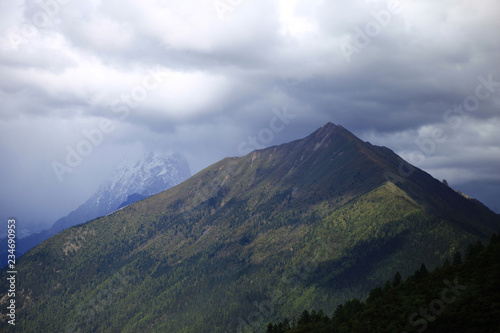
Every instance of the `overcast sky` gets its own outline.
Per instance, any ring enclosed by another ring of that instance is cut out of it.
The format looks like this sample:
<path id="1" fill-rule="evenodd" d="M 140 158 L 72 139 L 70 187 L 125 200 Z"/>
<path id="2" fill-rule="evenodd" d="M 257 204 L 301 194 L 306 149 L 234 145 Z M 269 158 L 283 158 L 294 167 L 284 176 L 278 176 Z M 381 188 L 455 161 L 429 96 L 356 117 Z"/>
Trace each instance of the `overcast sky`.
<path id="1" fill-rule="evenodd" d="M 15 217 L 28 228 L 48 226 L 86 200 L 131 147 L 184 153 L 194 173 L 226 156 L 239 156 L 251 150 L 302 138 L 329 121 L 343 126 L 364 140 L 386 146 L 439 179 L 445 178 L 453 188 L 464 190 L 500 213 L 500 4 L 498 0 L 387 1 L 371 0 L 208 0 L 156 1 L 0 0 L 0 144 L 1 218 Z"/>

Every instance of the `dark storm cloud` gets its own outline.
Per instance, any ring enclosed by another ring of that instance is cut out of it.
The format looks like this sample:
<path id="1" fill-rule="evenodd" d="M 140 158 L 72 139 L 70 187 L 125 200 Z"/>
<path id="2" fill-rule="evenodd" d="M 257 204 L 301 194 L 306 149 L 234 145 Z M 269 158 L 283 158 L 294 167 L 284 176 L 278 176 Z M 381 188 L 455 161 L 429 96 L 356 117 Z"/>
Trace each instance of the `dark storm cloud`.
<path id="1" fill-rule="evenodd" d="M 53 195 L 54 205 L 32 197 L 29 208 L 23 211 L 20 196 L 11 200 L 5 195 L 6 211 L 10 202 L 30 220 L 40 219 L 46 221 L 75 207 L 97 186 L 129 146 L 138 144 L 152 149 L 159 147 L 186 154 L 195 172 L 225 156 L 242 154 L 241 146 L 249 147 L 249 137 L 256 137 L 283 110 L 294 116 L 283 129 L 254 148 L 285 142 L 303 137 L 329 121 L 342 125 L 365 140 L 390 147 L 408 159 L 420 157 L 418 166 L 439 178 L 447 178 L 453 184 L 499 179 L 499 145 L 498 130 L 500 102 L 500 73 L 498 69 L 500 42 L 498 38 L 500 7 L 497 1 L 394 1 L 254 0 L 233 4 L 227 12 L 217 12 L 212 1 L 89 1 L 83 2 L 47 0 L 41 2 L 21 1 L 1 4 L 0 43 L 0 130 L 3 147 L 14 162 L 1 165 L 2 182 L 22 193 L 37 187 L 36 193 Z M 111 121 L 114 127 L 72 173 L 60 184 L 50 167 L 52 161 L 64 161 L 68 147 L 74 147 L 84 138 L 83 131 L 98 128 L 103 120 Z M 37 161 L 38 171 L 15 167 Z M 433 140 L 433 134 L 444 132 L 447 140 Z M 479 102 L 468 112 L 466 102 L 474 102 Z"/>
<path id="2" fill-rule="evenodd" d="M 492 210 L 498 214 L 500 214 L 500 200 L 497 198 L 500 198 L 500 181 L 477 181 L 459 184 L 453 188 L 467 194 L 469 196 L 475 198 L 481 198 L 481 202 L 487 206 Z"/>

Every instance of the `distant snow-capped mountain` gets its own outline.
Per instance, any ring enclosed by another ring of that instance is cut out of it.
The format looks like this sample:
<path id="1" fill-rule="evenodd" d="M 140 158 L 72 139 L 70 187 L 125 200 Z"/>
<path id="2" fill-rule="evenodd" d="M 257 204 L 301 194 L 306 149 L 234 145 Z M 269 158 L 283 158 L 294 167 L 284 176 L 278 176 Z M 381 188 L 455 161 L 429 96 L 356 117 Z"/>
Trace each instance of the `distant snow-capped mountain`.
<path id="1" fill-rule="evenodd" d="M 179 154 L 166 156 L 151 152 L 144 155 L 138 159 L 130 157 L 126 158 L 118 165 L 110 179 L 99 187 L 96 193 L 91 196 L 84 205 L 88 209 L 96 210 L 99 214 L 104 215 L 110 213 L 119 208 L 122 203 L 128 200 L 129 196 L 133 194 L 137 194 L 143 197 L 147 197 L 158 193 L 168 189 L 178 184 L 190 176 L 190 172 L 188 164 L 184 158 Z"/>
<path id="2" fill-rule="evenodd" d="M 109 180 L 103 183 L 93 195 L 82 205 L 66 217 L 59 220 L 50 229 L 56 233 L 75 224 L 75 219 L 81 223 L 94 218 L 108 214 L 118 209 L 122 203 L 126 202 L 131 194 L 137 194 L 144 198 L 158 193 L 168 189 L 180 183 L 190 177 L 190 171 L 188 163 L 183 156 L 179 154 L 167 155 L 167 156 L 152 152 L 138 156 L 128 156 L 118 164 Z"/>
<path id="3" fill-rule="evenodd" d="M 190 177 L 190 168 L 184 157 L 180 154 L 164 155 L 158 153 L 151 152 L 141 155 L 132 155 L 127 157 L 119 163 L 108 180 L 102 184 L 94 194 L 83 204 L 66 216 L 58 220 L 49 229 L 18 240 L 17 249 L 17 254 L 21 255 L 44 240 L 69 227 L 109 214 L 118 209 L 139 200 L 166 190 L 180 183 Z M 1 261 L 2 267 L 7 261 L 7 245 L 1 249 Z"/>

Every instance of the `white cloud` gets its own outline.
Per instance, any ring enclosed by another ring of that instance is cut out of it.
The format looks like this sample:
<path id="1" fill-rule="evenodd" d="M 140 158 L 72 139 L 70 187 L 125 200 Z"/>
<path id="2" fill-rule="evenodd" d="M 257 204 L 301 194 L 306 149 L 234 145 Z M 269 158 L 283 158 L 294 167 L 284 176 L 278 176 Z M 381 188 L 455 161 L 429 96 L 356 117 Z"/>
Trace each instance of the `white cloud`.
<path id="1" fill-rule="evenodd" d="M 203 114 L 209 114 L 217 109 L 217 104 L 222 102 L 224 97 L 229 97 L 231 83 L 224 77 L 202 72 L 171 72 L 170 75 L 151 92 L 144 101 L 139 104 L 137 112 L 141 114 L 136 117 L 163 116 L 170 119 L 181 120 L 185 120 Z"/>

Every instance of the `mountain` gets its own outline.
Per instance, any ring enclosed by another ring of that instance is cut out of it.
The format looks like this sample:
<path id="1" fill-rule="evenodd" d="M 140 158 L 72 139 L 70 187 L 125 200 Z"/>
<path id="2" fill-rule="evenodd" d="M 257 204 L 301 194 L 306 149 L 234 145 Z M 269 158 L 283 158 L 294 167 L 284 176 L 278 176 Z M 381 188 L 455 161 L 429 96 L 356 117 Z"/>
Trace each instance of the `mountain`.
<path id="1" fill-rule="evenodd" d="M 165 155 L 151 152 L 136 156 L 132 155 L 124 158 L 117 166 L 108 180 L 100 186 L 96 192 L 83 204 L 66 216 L 56 221 L 49 229 L 18 240 L 16 249 L 18 257 L 44 240 L 67 228 L 108 214 L 122 207 L 125 203 L 129 204 L 168 189 L 178 184 L 190 176 L 189 165 L 181 154 Z M 5 237 L 0 244 L 2 251 L 2 267 L 7 264 L 7 241 Z"/>
<path id="2" fill-rule="evenodd" d="M 82 205 L 72 212 L 66 217 L 59 219 L 50 229 L 51 233 L 54 234 L 73 225 L 84 222 L 97 217 L 106 215 L 118 209 L 122 204 L 128 200 L 130 195 L 137 194 L 143 197 L 147 197 L 153 195 L 170 188 L 189 178 L 190 174 L 189 167 L 186 160 L 180 154 L 176 154 L 169 156 L 164 156 L 157 153 L 150 152 L 138 157 L 127 157 L 119 163 L 111 179 L 101 185 L 97 191 Z"/>
<path id="3" fill-rule="evenodd" d="M 210 166 L 173 188 L 127 206 L 111 214 L 65 230 L 44 242 L 23 256 L 16 267 L 20 276 L 16 303 L 19 319 L 17 328 L 27 332 L 49 331 L 158 332 L 262 332 L 269 321 L 276 322 L 292 313 L 318 307 L 329 313 L 339 304 L 354 297 L 363 298 L 373 287 L 383 284 L 396 271 L 408 276 L 424 261 L 431 270 L 457 251 L 478 240 L 486 241 L 500 226 L 499 217 L 477 201 L 467 199 L 421 170 L 408 164 L 389 149 L 364 142 L 342 127 L 329 123 L 305 138 L 281 145 L 255 151 L 245 156 L 226 158 Z M 7 284 L 5 270 L 0 283 Z M 6 296 L 0 303 L 5 306 Z"/>
<path id="4" fill-rule="evenodd" d="M 120 204 L 117 208 L 118 209 L 120 209 L 129 205 L 137 201 L 147 198 L 147 196 L 146 195 L 142 195 L 138 193 L 133 193 L 127 197 L 127 200 Z"/>

